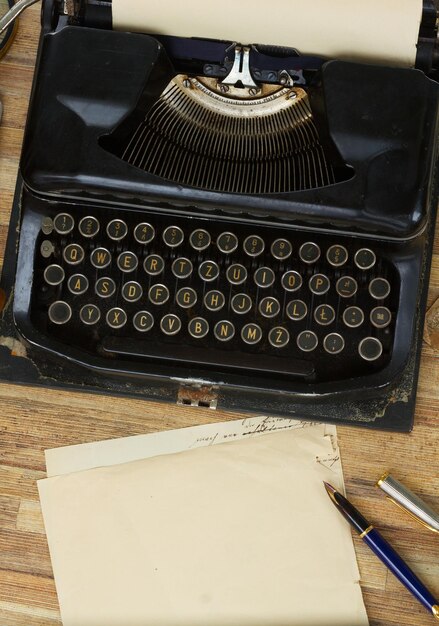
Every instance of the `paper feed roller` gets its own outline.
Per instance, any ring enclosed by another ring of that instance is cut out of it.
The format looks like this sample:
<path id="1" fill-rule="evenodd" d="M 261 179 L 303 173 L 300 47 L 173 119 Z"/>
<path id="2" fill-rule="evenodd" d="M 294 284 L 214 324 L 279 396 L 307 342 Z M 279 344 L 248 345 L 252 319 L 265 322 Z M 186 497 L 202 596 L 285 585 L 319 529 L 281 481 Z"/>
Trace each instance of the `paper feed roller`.
<path id="1" fill-rule="evenodd" d="M 43 28 L 48 32 L 66 24 L 108 29 L 113 28 L 113 13 L 112 0 L 73 0 L 69 1 L 63 0 L 47 0 L 43 1 L 42 20 Z M 423 0 L 419 33 L 416 44 L 416 67 L 427 74 L 438 68 L 439 56 L 437 35 L 438 27 L 438 9 L 436 0 Z M 311 52 L 318 54 L 319 50 L 306 50 L 307 54 Z M 170 24 L 168 35 L 172 35 L 172 28 Z M 240 42 L 258 44 L 257 41 Z M 289 47 L 296 47 L 293 40 Z M 389 35 L 397 36 L 397 34 L 389 32 Z M 388 25 L 389 29 L 392 29 L 392 25 Z"/>

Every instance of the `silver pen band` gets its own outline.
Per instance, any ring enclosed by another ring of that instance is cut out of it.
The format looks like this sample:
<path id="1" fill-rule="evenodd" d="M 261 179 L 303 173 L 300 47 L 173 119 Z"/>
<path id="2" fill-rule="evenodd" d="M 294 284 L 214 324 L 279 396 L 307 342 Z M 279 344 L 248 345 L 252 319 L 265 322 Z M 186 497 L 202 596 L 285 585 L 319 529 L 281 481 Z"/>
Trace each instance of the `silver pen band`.
<path id="1" fill-rule="evenodd" d="M 385 492 L 389 499 L 403 509 L 425 527 L 434 532 L 439 533 L 439 515 L 420 498 L 388 473 L 386 473 L 378 480 L 377 485 Z"/>

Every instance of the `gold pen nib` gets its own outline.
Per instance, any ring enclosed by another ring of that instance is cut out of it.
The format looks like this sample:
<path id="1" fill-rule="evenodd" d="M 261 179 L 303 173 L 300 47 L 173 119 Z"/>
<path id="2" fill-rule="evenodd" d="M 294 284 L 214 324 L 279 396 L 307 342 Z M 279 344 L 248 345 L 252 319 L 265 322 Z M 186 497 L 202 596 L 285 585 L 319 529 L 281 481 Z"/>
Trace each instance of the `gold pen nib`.
<path id="1" fill-rule="evenodd" d="M 338 503 L 335 498 L 336 489 L 330 484 L 324 481 L 323 480 L 325 488 L 329 496 L 334 503 L 335 504 L 338 506 Z"/>

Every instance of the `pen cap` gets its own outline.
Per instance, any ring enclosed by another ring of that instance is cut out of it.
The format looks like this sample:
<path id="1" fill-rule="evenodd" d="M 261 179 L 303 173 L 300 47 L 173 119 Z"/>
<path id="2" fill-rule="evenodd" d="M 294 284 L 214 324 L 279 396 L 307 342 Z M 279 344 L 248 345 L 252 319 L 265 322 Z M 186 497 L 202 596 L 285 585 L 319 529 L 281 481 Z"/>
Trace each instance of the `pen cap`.
<path id="1" fill-rule="evenodd" d="M 413 517 L 425 527 L 434 532 L 439 533 L 439 515 L 435 512 L 424 502 L 416 495 L 389 474 L 385 473 L 378 481 L 376 485 L 384 491 L 391 501 L 399 506 Z"/>

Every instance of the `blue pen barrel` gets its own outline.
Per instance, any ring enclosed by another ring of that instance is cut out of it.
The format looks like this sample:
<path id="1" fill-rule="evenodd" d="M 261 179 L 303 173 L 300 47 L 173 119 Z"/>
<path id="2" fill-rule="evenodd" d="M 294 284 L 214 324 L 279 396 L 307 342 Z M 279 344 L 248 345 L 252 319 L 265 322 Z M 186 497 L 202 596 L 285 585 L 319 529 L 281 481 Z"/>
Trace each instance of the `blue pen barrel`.
<path id="1" fill-rule="evenodd" d="M 363 536 L 363 540 L 406 588 L 422 603 L 425 608 L 431 612 L 433 611 L 433 607 L 438 605 L 439 603 L 414 573 L 376 529 L 373 529 Z"/>

